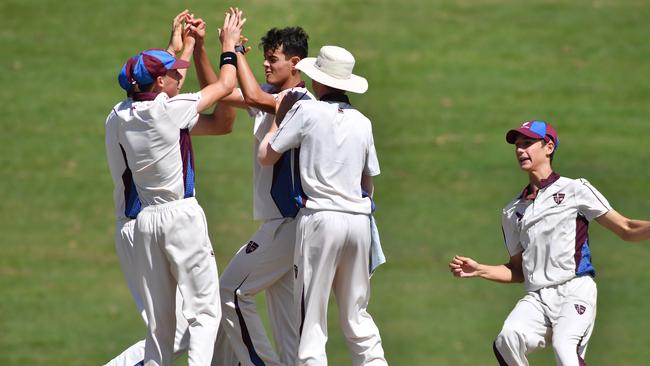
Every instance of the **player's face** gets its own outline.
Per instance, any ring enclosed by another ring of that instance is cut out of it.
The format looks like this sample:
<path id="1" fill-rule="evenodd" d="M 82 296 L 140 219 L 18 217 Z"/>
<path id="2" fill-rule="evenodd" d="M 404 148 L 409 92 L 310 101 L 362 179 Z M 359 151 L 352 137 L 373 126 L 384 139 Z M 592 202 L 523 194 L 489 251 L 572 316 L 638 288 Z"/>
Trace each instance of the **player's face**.
<path id="1" fill-rule="evenodd" d="M 280 87 L 291 77 L 294 67 L 290 57 L 288 57 L 284 54 L 282 44 L 277 49 L 264 51 L 264 61 L 263 63 L 266 81 L 268 83 L 275 86 Z"/>
<path id="2" fill-rule="evenodd" d="M 328 92 L 329 92 L 329 88 L 315 80 L 312 79 L 312 89 L 317 98 L 319 98 L 319 99 L 323 96 Z"/>
<path id="3" fill-rule="evenodd" d="M 519 136 L 515 141 L 515 151 L 518 162 L 521 169 L 528 172 L 535 170 L 541 165 L 546 163 L 550 163 L 549 153 L 553 151 L 548 149 L 552 143 L 544 144 L 542 139 L 535 139 L 524 136 Z"/>
<path id="4" fill-rule="evenodd" d="M 162 91 L 171 97 L 178 95 L 179 91 L 180 80 L 182 79 L 182 76 L 178 70 L 173 69 L 168 71 L 164 78 L 164 85 Z"/>

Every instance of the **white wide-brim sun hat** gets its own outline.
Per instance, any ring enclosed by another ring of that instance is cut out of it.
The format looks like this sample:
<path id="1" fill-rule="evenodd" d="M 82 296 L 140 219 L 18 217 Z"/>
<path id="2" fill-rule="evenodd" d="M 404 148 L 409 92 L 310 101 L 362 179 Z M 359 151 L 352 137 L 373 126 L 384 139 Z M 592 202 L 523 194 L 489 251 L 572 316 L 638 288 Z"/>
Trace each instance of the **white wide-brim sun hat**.
<path id="1" fill-rule="evenodd" d="M 305 73 L 312 79 L 322 84 L 333 88 L 352 92 L 362 94 L 366 92 L 368 88 L 368 83 L 365 78 L 352 74 L 355 62 L 353 55 L 345 49 L 337 46 L 324 46 L 319 51 L 318 58 L 310 57 L 300 60 L 296 66 L 297 69 Z"/>

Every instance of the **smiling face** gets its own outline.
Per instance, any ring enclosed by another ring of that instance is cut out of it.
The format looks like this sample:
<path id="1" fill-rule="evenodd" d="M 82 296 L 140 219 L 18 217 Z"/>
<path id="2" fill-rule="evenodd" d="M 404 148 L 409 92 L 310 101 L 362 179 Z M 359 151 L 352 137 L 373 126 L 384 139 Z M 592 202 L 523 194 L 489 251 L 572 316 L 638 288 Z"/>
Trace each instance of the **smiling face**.
<path id="1" fill-rule="evenodd" d="M 548 165 L 549 168 L 551 164 L 551 156 L 555 147 L 552 139 L 547 142 L 542 139 L 533 139 L 519 134 L 514 143 L 516 156 L 520 169 L 527 172 L 531 172 L 540 170 Z"/>
<path id="2" fill-rule="evenodd" d="M 264 60 L 263 65 L 265 74 L 266 82 L 277 87 L 282 87 L 292 76 L 295 72 L 295 61 L 285 55 L 282 44 L 273 50 L 266 50 L 264 54 Z"/>

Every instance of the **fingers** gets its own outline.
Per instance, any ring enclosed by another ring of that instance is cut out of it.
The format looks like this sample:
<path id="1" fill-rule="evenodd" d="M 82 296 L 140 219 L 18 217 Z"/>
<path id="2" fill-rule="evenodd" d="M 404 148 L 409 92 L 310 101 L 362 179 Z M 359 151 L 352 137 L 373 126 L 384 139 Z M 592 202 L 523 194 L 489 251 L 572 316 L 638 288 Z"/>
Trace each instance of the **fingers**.
<path id="1" fill-rule="evenodd" d="M 189 9 L 185 9 L 177 15 L 176 16 L 173 21 L 174 24 L 178 24 L 181 23 L 184 18 L 186 18 L 189 13 Z"/>
<path id="2" fill-rule="evenodd" d="M 470 258 L 457 255 L 456 254 L 448 264 L 451 273 L 456 277 L 462 278 L 473 277 L 475 274 L 469 272 L 474 272 L 471 265 L 472 260 Z M 470 270 L 466 273 L 465 270 Z"/>

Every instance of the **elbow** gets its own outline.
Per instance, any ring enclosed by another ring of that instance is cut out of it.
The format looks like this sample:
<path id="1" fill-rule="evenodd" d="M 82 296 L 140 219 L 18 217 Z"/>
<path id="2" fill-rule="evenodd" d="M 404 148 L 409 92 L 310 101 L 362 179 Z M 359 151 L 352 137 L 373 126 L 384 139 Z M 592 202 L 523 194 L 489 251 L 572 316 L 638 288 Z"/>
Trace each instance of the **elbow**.
<path id="1" fill-rule="evenodd" d="M 274 158 L 274 156 L 273 151 L 269 144 L 261 145 L 258 151 L 257 159 L 258 163 L 262 166 L 272 166 L 278 160 Z"/>
<path id="2" fill-rule="evenodd" d="M 224 95 L 230 95 L 234 90 L 236 86 L 236 84 L 234 80 L 229 79 L 225 81 L 223 85 L 224 91 Z"/>
<path id="3" fill-rule="evenodd" d="M 259 94 L 254 92 L 244 91 L 246 90 L 242 89 L 243 93 L 244 100 L 247 105 L 256 107 L 260 105 L 261 103 L 261 99 Z"/>
<path id="4" fill-rule="evenodd" d="M 260 152 L 257 157 L 258 163 L 262 166 L 271 166 L 275 163 L 269 158 L 269 156 L 261 152 Z"/>

